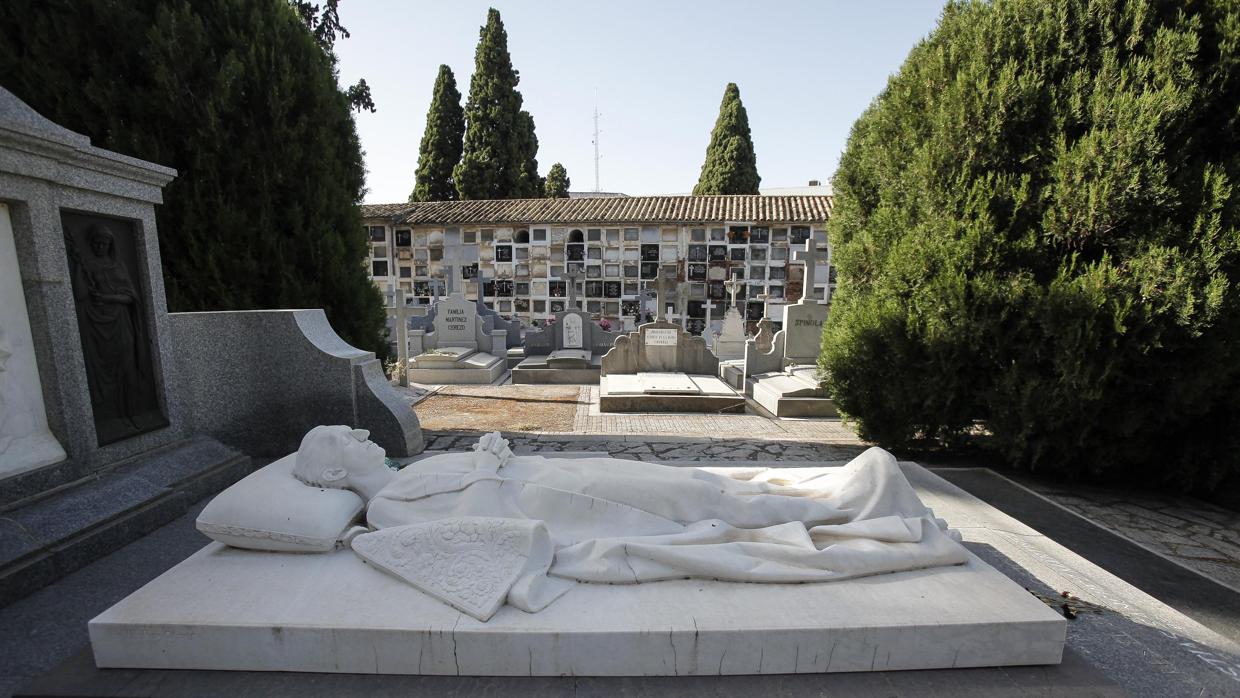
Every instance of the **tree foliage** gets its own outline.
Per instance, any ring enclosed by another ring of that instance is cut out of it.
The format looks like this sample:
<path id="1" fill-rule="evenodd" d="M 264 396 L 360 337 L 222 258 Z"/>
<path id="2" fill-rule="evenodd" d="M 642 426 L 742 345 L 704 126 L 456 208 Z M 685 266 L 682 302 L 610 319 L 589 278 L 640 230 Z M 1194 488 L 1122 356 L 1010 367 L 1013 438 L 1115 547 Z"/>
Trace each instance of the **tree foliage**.
<path id="1" fill-rule="evenodd" d="M 340 0 L 326 0 L 323 6 L 306 0 L 289 0 L 304 24 L 314 37 L 317 44 L 332 60 L 333 70 L 336 64 L 336 57 L 334 53 L 334 46 L 337 38 L 349 38 L 350 34 L 340 22 L 338 6 Z M 377 110 L 368 85 L 364 79 L 360 79 L 357 83 L 345 89 L 344 93 L 352 107 L 359 111 L 364 109 L 373 113 Z"/>
<path id="2" fill-rule="evenodd" d="M 537 159 L 538 141 L 532 116 L 525 109 L 518 114 L 517 162 L 518 172 L 516 187 L 510 194 L 510 198 L 543 198 L 545 182 L 539 175 Z"/>
<path id="3" fill-rule="evenodd" d="M 563 165 L 557 162 L 550 169 L 546 178 L 545 185 L 545 198 L 568 198 L 571 182 Z"/>
<path id="4" fill-rule="evenodd" d="M 96 145 L 178 169 L 178 177 L 165 189 L 165 204 L 156 209 L 168 305 L 174 311 L 268 308 L 322 307 L 339 333 L 354 345 L 386 354 L 382 302 L 361 264 L 368 244 L 361 233 L 360 204 L 365 172 L 348 96 L 337 84 L 332 42 L 341 31 L 332 1 L 327 16 L 283 0 L 10 0 L 0 4 L 0 71 L 6 87 L 46 117 L 90 137 Z"/>
<path id="5" fill-rule="evenodd" d="M 694 195 L 757 194 L 761 179 L 757 172 L 756 159 L 746 110 L 741 100 L 738 87 L 732 82 L 726 87 L 715 126 L 712 132 L 698 182 L 693 191 Z"/>
<path id="6" fill-rule="evenodd" d="M 460 93 L 457 88 L 453 73 L 447 65 L 441 65 L 434 87 L 431 105 L 428 112 L 424 134 L 421 142 L 415 187 L 409 198 L 410 201 L 445 201 L 457 199 L 457 191 L 452 171 L 461 158 L 465 124 Z"/>
<path id="7" fill-rule="evenodd" d="M 945 9 L 938 28 L 912 52 L 878 99 L 855 124 L 833 184 L 836 198 L 829 229 L 840 281 L 824 336 L 823 365 L 840 407 L 857 419 L 865 436 L 896 447 L 923 439 L 950 444 L 979 431 L 1012 464 L 1076 475 L 1204 488 L 1240 471 L 1240 289 L 1240 190 L 1240 4 L 1219 0 L 1186 3 L 1167 0 L 996 0 L 990 3 L 953 2 Z"/>
<path id="8" fill-rule="evenodd" d="M 463 154 L 453 173 L 460 199 L 495 199 L 541 197 L 542 183 L 537 173 L 537 141 L 532 117 L 522 109 L 522 96 L 516 88 L 519 81 L 519 72 L 513 69 L 507 46 L 507 36 L 499 12 L 493 8 L 488 11 L 487 23 L 482 27 L 475 57 L 475 67 L 465 111 L 467 124 L 463 144 Z"/>

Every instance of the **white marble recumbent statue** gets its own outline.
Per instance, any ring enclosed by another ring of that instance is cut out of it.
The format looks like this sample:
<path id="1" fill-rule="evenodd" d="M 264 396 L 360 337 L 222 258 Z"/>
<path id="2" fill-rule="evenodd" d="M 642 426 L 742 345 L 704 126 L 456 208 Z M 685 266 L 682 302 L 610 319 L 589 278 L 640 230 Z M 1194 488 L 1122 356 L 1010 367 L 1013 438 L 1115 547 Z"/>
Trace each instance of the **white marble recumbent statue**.
<path id="1" fill-rule="evenodd" d="M 578 582 L 628 584 L 689 577 L 741 582 L 818 582 L 962 563 L 968 559 L 957 535 L 922 504 L 889 453 L 873 447 L 843 467 L 792 481 L 758 468 L 732 477 L 695 469 L 608 458 L 562 459 L 513 455 L 497 432 L 482 437 L 473 452 L 436 455 L 394 472 L 385 465 L 384 450 L 369 441 L 367 432 L 342 426 L 317 426 L 304 437 L 291 474 L 307 485 L 352 490 L 366 501 L 366 530 L 349 538 L 352 549 L 365 561 L 484 621 L 505 602 L 531 613 L 542 609 Z"/>

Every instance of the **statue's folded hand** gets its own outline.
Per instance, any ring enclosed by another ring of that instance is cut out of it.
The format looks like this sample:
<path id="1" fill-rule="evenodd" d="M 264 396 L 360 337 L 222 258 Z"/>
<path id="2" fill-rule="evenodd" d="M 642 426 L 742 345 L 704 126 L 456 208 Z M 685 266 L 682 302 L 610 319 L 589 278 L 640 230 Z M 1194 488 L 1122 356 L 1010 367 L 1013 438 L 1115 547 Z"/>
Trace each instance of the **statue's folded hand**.
<path id="1" fill-rule="evenodd" d="M 473 447 L 476 454 L 476 469 L 491 472 L 497 472 L 513 454 L 509 447 L 509 442 L 497 432 L 491 432 L 482 436 Z"/>

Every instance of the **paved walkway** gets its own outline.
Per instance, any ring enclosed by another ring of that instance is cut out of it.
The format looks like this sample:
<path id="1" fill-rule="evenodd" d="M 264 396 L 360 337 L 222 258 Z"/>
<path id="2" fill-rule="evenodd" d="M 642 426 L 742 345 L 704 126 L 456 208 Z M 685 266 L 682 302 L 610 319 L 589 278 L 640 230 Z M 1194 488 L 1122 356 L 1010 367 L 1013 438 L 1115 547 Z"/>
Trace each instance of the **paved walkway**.
<path id="1" fill-rule="evenodd" d="M 652 413 L 632 414 L 599 412 L 599 386 L 531 385 L 504 384 L 481 386 L 418 386 L 412 389 L 399 389 L 422 418 L 424 429 L 474 432 L 496 430 L 534 434 L 550 434 L 693 437 L 707 439 L 730 435 L 744 435 L 750 439 L 807 441 L 856 446 L 864 445 L 853 430 L 839 419 L 770 419 L 750 409 L 749 414 L 664 414 Z"/>
<path id="2" fill-rule="evenodd" d="M 1017 481 L 1069 510 L 1121 535 L 1162 556 L 1169 558 L 1240 591 L 1240 514 L 1191 497 L 1139 491 L 1118 490 L 1040 482 L 1021 477 Z"/>

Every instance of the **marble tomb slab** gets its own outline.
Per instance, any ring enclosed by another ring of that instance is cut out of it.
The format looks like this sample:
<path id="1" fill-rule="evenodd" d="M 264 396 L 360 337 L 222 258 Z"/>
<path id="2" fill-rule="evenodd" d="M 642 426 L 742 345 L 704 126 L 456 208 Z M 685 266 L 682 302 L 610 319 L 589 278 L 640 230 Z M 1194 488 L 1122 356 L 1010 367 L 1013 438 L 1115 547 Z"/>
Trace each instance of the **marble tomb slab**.
<path id="1" fill-rule="evenodd" d="M 701 392 L 691 377 L 683 373 L 669 373 L 643 372 L 635 374 L 642 393 L 647 394 L 688 394 L 695 395 Z"/>
<path id="2" fill-rule="evenodd" d="M 441 347 L 415 356 L 412 360 L 417 366 L 436 367 L 447 367 L 455 365 L 457 361 L 473 353 L 476 349 L 464 347 Z"/>
<path id="3" fill-rule="evenodd" d="M 747 407 L 745 397 L 734 390 L 717 377 L 708 375 L 660 373 L 640 373 L 636 374 L 609 374 L 600 379 L 599 408 L 601 412 L 650 413 L 743 413 Z"/>
<path id="4" fill-rule="evenodd" d="M 482 352 L 477 352 L 472 354 L 460 361 L 460 365 L 471 368 L 484 368 L 492 366 L 498 359 L 494 356 L 488 353 Z"/>
<path id="5" fill-rule="evenodd" d="M 1056 664 L 1061 659 L 1067 621 L 1012 581 L 972 555 L 965 565 L 817 584 L 751 584 L 681 579 L 633 586 L 579 584 L 537 615 L 506 606 L 484 624 L 367 565 L 346 549 L 324 554 L 267 553 L 234 549 L 212 543 L 91 621 L 90 634 L 97 665 L 102 668 L 158 668 L 443 675 L 539 676 L 712 675 L 839 672 L 1019 665 Z"/>
<path id="6" fill-rule="evenodd" d="M 562 367 L 567 368 L 589 368 L 592 364 L 592 355 L 590 351 L 575 349 L 560 349 L 550 353 L 547 357 L 546 362 L 552 368 Z"/>

